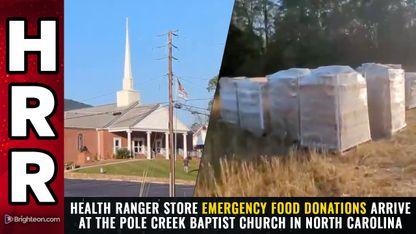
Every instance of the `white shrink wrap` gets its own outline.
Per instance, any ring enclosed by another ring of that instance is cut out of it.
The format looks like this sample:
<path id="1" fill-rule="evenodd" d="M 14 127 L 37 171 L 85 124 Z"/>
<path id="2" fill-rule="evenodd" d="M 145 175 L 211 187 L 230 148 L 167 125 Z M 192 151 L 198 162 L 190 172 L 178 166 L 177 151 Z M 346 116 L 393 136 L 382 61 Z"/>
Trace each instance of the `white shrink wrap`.
<path id="1" fill-rule="evenodd" d="M 237 98 L 237 82 L 245 78 L 241 77 L 231 78 L 225 77 L 219 78 L 220 110 L 221 120 L 230 123 L 234 124 L 239 125 L 239 118 Z"/>
<path id="2" fill-rule="evenodd" d="M 373 139 L 389 137 L 399 130 L 406 126 L 405 117 L 405 91 L 404 70 L 400 68 L 400 65 L 387 65 L 372 63 L 365 63 L 357 69 L 361 72 L 366 79 L 367 83 L 367 89 L 369 112 L 371 135 Z"/>
<path id="3" fill-rule="evenodd" d="M 267 88 L 267 98 L 269 105 L 270 133 L 273 135 L 277 136 L 281 139 L 289 139 L 293 141 L 297 141 L 300 140 L 300 131 L 299 90 L 299 80 L 303 77 L 310 74 L 310 69 L 302 68 L 292 68 L 287 70 L 283 70 L 268 76 L 267 77 L 268 81 Z"/>
<path id="4" fill-rule="evenodd" d="M 406 107 L 407 109 L 411 109 L 416 107 L 416 72 L 406 72 L 405 75 L 405 85 L 406 103 Z"/>
<path id="5" fill-rule="evenodd" d="M 366 82 L 363 76 L 348 66 L 327 66 L 315 69 L 308 75 L 304 77 L 300 80 L 300 123 L 301 145 L 303 146 L 326 150 L 342 152 L 361 143 L 371 140 L 368 112 Z"/>
<path id="6" fill-rule="evenodd" d="M 262 135 L 265 130 L 266 123 L 264 112 L 264 99 L 266 78 L 250 78 L 237 81 L 237 95 L 238 103 L 239 119 L 240 127 L 258 136 Z"/>

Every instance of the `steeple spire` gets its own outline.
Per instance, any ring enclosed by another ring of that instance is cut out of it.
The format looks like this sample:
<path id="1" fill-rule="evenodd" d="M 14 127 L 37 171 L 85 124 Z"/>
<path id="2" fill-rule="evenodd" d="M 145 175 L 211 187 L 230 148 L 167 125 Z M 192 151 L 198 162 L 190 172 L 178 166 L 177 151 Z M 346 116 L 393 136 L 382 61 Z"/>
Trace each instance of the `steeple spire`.
<path id="1" fill-rule="evenodd" d="M 132 71 L 131 67 L 131 63 L 130 46 L 129 37 L 128 18 L 126 18 L 126 28 L 125 55 L 124 68 L 123 85 L 123 89 L 117 92 L 117 106 L 120 107 L 125 107 L 137 102 L 140 104 L 140 94 L 136 91 L 134 90 L 133 81 Z"/>
<path id="2" fill-rule="evenodd" d="M 129 33 L 128 22 L 128 18 L 126 18 L 126 32 L 125 51 L 124 71 L 123 84 L 123 89 L 126 90 L 133 90 L 133 79 L 131 65 L 130 47 L 129 38 Z"/>

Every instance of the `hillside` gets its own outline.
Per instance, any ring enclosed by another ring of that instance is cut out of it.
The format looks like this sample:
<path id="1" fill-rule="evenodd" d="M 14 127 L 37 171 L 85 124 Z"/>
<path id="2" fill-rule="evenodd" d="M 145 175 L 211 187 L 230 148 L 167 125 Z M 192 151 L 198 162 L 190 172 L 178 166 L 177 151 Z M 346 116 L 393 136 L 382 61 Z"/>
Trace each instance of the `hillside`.
<path id="1" fill-rule="evenodd" d="M 264 156 L 260 158 L 251 156 L 254 151 L 268 151 L 263 146 L 268 144 L 264 142 L 261 150 L 255 146 L 255 140 L 249 138 L 241 141 L 242 135 L 247 134 L 233 128 L 233 134 L 237 137 L 233 140 L 222 138 L 223 145 L 229 144 L 242 148 L 236 155 L 225 157 L 216 157 L 211 153 L 219 153 L 226 154 L 227 150 L 220 147 L 213 147 L 207 146 L 208 160 L 203 161 L 197 184 L 196 195 L 201 196 L 416 196 L 416 109 L 406 111 L 407 127 L 389 139 L 368 142 L 342 155 L 332 154 L 326 154 L 291 149 L 287 155 Z M 221 137 L 213 133 L 221 134 L 214 130 L 212 135 L 208 137 L 211 142 L 218 142 L 222 139 L 215 140 L 214 136 Z M 251 149 L 247 151 L 248 155 L 243 153 L 244 148 Z M 224 130 L 227 127 L 221 126 L 222 132 L 229 132 Z M 239 157 L 240 153 L 245 156 Z M 272 141 L 267 140 L 270 145 Z"/>
<path id="2" fill-rule="evenodd" d="M 83 103 L 70 99 L 64 99 L 64 110 L 67 111 L 75 109 L 78 109 L 87 107 L 91 107 L 92 106 L 84 103 Z"/>

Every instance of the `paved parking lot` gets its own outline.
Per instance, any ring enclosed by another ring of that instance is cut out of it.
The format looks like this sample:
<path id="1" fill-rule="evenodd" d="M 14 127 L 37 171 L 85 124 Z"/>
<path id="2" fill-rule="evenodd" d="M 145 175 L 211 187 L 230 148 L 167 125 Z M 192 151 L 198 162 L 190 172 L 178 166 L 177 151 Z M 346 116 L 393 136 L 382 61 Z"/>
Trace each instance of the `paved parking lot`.
<path id="1" fill-rule="evenodd" d="M 90 180 L 65 179 L 65 197 L 134 197 L 139 196 L 141 184 L 138 182 L 112 181 Z M 167 197 L 169 194 L 169 184 L 151 183 L 147 183 L 146 187 L 146 191 L 143 196 L 154 197 Z M 193 196 L 194 186 L 190 185 L 176 185 L 176 195 L 181 197 L 188 196 Z"/>

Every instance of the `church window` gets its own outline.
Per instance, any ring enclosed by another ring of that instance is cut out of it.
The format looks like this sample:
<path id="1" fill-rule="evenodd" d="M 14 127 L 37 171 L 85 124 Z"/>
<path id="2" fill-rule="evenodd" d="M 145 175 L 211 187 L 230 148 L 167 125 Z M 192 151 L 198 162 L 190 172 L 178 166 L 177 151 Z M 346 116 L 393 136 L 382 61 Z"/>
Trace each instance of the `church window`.
<path id="1" fill-rule="evenodd" d="M 79 135 L 78 133 L 78 138 L 77 147 L 80 152 L 83 151 L 84 147 L 84 137 L 82 133 L 80 133 Z"/>

